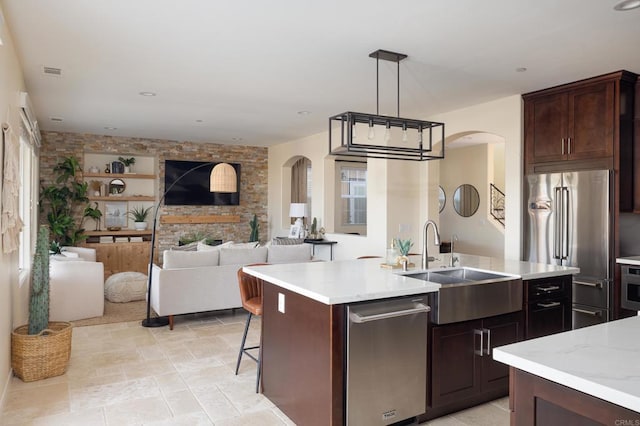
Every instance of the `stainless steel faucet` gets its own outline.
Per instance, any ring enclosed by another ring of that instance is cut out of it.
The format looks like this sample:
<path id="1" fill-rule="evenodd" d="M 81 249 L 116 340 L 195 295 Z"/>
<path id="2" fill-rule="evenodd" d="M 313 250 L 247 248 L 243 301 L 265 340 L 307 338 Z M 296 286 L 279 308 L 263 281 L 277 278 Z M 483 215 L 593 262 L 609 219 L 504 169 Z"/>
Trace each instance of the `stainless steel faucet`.
<path id="1" fill-rule="evenodd" d="M 428 264 L 429 260 L 427 246 L 428 227 L 431 225 L 433 226 L 434 234 L 434 244 L 440 246 L 440 238 L 438 230 L 436 223 L 432 220 L 427 220 L 424 226 L 423 231 L 423 238 L 422 261 L 422 269 L 428 269 Z"/>

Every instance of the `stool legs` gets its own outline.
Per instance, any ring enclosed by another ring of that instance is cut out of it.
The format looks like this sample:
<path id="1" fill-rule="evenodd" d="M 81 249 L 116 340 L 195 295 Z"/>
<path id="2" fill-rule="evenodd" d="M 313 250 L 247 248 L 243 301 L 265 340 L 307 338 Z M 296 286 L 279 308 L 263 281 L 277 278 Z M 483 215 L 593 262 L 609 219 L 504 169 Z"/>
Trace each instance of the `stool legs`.
<path id="1" fill-rule="evenodd" d="M 256 393 L 260 392 L 259 391 L 259 385 L 261 373 L 261 349 L 260 345 L 256 346 L 249 347 L 245 347 L 246 339 L 248 332 L 252 316 L 254 316 L 249 311 L 249 314 L 246 323 L 239 352 L 235 372 L 237 376 L 243 353 L 250 357 L 252 359 L 257 362 L 257 366 Z M 258 349 L 258 358 L 255 357 L 247 351 L 253 349 Z"/>

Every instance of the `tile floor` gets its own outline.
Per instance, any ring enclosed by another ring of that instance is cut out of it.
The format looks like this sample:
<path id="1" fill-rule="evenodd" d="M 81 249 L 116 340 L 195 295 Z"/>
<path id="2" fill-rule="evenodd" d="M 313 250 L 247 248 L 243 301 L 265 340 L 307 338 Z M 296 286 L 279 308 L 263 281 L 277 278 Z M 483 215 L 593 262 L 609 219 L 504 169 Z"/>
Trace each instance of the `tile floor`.
<path id="1" fill-rule="evenodd" d="M 226 312 L 178 317 L 173 332 L 166 327 L 154 329 L 141 327 L 139 322 L 134 322 L 78 327 L 73 330 L 72 355 L 67 373 L 62 376 L 29 383 L 12 377 L 0 417 L 0 425 L 201 425 L 257 425 L 261 426 L 294 424 L 265 397 L 254 392 L 256 363 L 244 357 L 238 377 L 234 375 L 238 347 L 246 317 L 242 312 Z M 508 400 L 505 398 L 426 423 L 435 426 L 509 425 Z M 259 334 L 259 321 L 253 321 L 248 340 L 257 342 Z"/>

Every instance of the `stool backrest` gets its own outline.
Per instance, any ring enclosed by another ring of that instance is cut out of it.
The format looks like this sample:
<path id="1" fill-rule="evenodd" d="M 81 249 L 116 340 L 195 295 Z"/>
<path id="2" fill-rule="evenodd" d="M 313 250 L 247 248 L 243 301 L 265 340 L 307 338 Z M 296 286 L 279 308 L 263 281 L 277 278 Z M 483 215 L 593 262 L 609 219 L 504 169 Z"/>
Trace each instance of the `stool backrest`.
<path id="1" fill-rule="evenodd" d="M 251 310 L 249 306 L 245 304 L 250 299 L 262 297 L 262 280 L 246 273 L 240 268 L 237 272 L 239 286 L 241 299 L 244 309 Z M 254 266 L 269 265 L 266 263 L 258 263 L 247 265 L 245 266 Z"/>

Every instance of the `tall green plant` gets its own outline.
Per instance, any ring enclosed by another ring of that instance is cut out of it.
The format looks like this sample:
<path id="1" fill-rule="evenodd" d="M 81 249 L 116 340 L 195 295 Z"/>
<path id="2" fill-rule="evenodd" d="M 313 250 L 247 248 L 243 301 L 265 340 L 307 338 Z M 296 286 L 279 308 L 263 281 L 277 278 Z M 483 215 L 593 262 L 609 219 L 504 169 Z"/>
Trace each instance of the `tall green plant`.
<path id="1" fill-rule="evenodd" d="M 33 261 L 30 295 L 28 332 L 30 335 L 37 334 L 48 327 L 49 317 L 49 230 L 47 226 L 41 224 L 38 233 Z"/>
<path id="2" fill-rule="evenodd" d="M 55 183 L 42 188 L 40 194 L 41 208 L 45 214 L 51 231 L 53 240 L 60 245 L 74 245 L 86 238 L 84 231 L 76 221 L 75 211 L 81 209 L 83 204 L 88 203 L 89 200 L 87 196 L 88 184 L 77 178 L 77 173 L 81 170 L 79 162 L 74 156 L 65 158 L 52 169 L 56 175 Z"/>
<path id="3" fill-rule="evenodd" d="M 250 242 L 255 242 L 259 241 L 259 222 L 258 222 L 256 214 L 254 214 L 253 219 L 249 222 L 251 230 L 249 241 Z"/>

